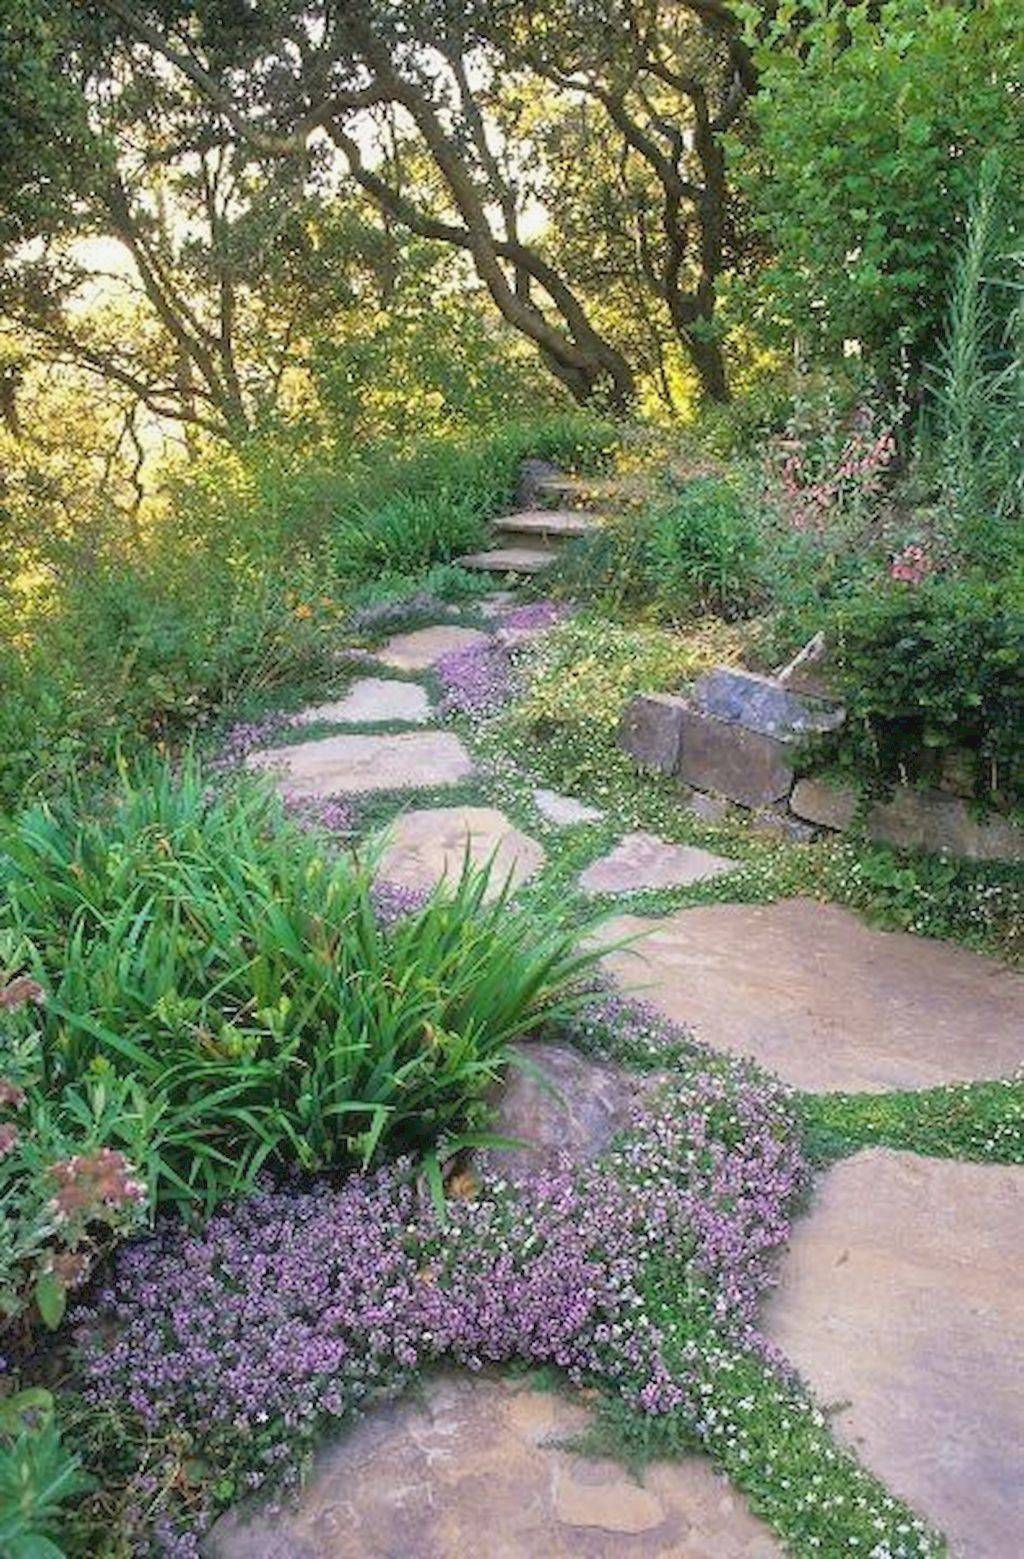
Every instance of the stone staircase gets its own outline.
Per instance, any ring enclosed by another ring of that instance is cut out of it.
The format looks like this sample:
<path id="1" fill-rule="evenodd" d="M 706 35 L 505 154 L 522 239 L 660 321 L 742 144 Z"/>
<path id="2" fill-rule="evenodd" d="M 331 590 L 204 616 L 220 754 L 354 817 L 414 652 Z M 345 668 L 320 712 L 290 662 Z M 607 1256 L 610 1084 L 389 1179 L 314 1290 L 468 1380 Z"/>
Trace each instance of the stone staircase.
<path id="1" fill-rule="evenodd" d="M 595 532 L 601 521 L 590 506 L 609 484 L 560 473 L 549 473 L 534 478 L 530 485 L 530 495 L 535 506 L 548 498 L 564 507 L 526 507 L 492 521 L 495 545 L 487 549 L 459 557 L 456 561 L 465 569 L 500 575 L 536 575 L 551 566 L 568 544 Z"/>

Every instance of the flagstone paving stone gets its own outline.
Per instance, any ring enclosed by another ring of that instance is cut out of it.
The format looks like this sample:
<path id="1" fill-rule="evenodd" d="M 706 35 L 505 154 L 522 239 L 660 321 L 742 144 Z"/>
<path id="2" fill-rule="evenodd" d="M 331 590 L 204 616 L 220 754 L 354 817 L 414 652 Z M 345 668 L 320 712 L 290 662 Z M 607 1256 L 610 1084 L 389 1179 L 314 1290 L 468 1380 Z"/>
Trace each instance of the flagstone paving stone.
<path id="1" fill-rule="evenodd" d="M 688 885 L 735 869 L 737 862 L 698 848 L 670 843 L 646 832 L 635 832 L 626 835 L 607 855 L 592 863 L 581 875 L 580 886 L 586 892 L 622 892 Z"/>
<path id="2" fill-rule="evenodd" d="M 876 930 L 841 906 L 794 898 L 770 905 L 719 904 L 681 910 L 660 920 L 619 916 L 601 932 L 610 940 L 644 933 L 641 943 L 605 959 L 615 976 L 715 1048 L 750 1055 L 794 1086 L 815 1091 L 846 1090 L 882 1091 L 1012 1075 L 1024 1061 L 1024 974 L 960 946 L 903 933 Z"/>
<path id="3" fill-rule="evenodd" d="M 488 807 L 461 806 L 418 809 L 404 813 L 386 830 L 388 843 L 379 868 L 382 878 L 410 887 L 432 887 L 444 877 L 457 880 L 468 848 L 470 860 L 479 868 L 494 857 L 488 896 L 495 897 L 509 875 L 516 886 L 535 874 L 545 864 L 545 852 L 539 844 L 515 827 L 501 811 Z"/>
<path id="4" fill-rule="evenodd" d="M 304 708 L 296 718 L 296 725 L 308 725 L 324 722 L 346 724 L 393 721 L 420 724 L 427 723 L 431 715 L 430 703 L 425 689 L 418 683 L 386 678 L 366 677 L 355 681 L 344 696 L 337 700 Z"/>
<path id="5" fill-rule="evenodd" d="M 703 1458 L 652 1464 L 639 1483 L 615 1462 L 583 1458 L 549 1443 L 578 1433 L 588 1421 L 583 1404 L 506 1378 L 445 1374 L 431 1380 L 419 1399 L 411 1396 L 377 1410 L 345 1438 L 323 1450 L 297 1507 L 245 1521 L 242 1511 L 232 1511 L 215 1527 L 208 1550 L 215 1559 L 475 1559 L 668 1559 L 768 1559 L 782 1552 L 774 1538 Z"/>
<path id="6" fill-rule="evenodd" d="M 346 734 L 252 752 L 246 760 L 248 767 L 277 774 L 281 792 L 293 797 L 318 797 L 454 784 L 473 775 L 475 767 L 469 754 L 457 736 L 444 730 L 379 735 Z"/>
<path id="7" fill-rule="evenodd" d="M 766 1318 L 766 1329 L 825 1404 L 835 1404 L 832 1427 L 888 1486 L 948 1536 L 954 1553 L 973 1559 L 1008 1559 L 1020 1553 L 1024 1521 L 1024 1290 L 1020 1269 L 1020 1240 L 1024 1222 L 1024 1167 L 940 1161 L 885 1149 L 871 1149 L 833 1167 L 819 1182 L 807 1217 L 797 1223 Z"/>
<path id="8" fill-rule="evenodd" d="M 395 669 L 413 672 L 429 669 L 450 652 L 486 642 L 490 636 L 481 630 L 451 625 L 435 625 L 392 637 L 375 655 L 378 660 Z"/>
<path id="9" fill-rule="evenodd" d="M 533 800 L 538 810 L 546 820 L 559 827 L 600 820 L 603 815 L 598 808 L 546 788 L 538 788 L 533 791 Z"/>

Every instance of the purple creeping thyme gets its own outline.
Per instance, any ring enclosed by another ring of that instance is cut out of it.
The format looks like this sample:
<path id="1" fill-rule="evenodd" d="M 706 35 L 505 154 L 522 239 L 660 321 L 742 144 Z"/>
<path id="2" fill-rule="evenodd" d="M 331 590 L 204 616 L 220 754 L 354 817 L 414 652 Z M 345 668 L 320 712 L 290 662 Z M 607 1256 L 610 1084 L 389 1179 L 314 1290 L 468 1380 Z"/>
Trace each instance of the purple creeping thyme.
<path id="1" fill-rule="evenodd" d="M 286 732 L 292 729 L 295 723 L 295 717 L 278 711 L 259 720 L 235 722 L 227 731 L 211 767 L 219 771 L 234 769 L 241 766 L 248 755 L 255 750 L 271 745 Z"/>
<path id="2" fill-rule="evenodd" d="M 501 614 L 501 627 L 525 634 L 546 631 L 566 619 L 571 613 L 571 608 L 568 603 L 549 600 L 541 600 L 513 607 Z"/>
<path id="3" fill-rule="evenodd" d="M 386 932 L 407 916 L 417 913 L 426 905 L 431 893 L 431 889 L 403 884 L 385 879 L 376 879 L 373 884 L 371 894 L 377 922 Z"/>
<path id="4" fill-rule="evenodd" d="M 508 701 L 512 691 L 512 668 L 508 649 L 496 640 L 490 640 L 450 652 L 437 662 L 435 671 L 442 688 L 441 715 L 463 714 L 479 718 L 498 713 Z"/>
<path id="5" fill-rule="evenodd" d="M 486 1178 L 468 1197 L 451 1200 L 443 1222 L 407 1163 L 310 1189 L 270 1188 L 214 1215 L 199 1233 L 167 1220 L 154 1237 L 121 1249 L 109 1281 L 76 1316 L 85 1395 L 95 1405 L 134 1413 L 154 1443 L 185 1431 L 204 1460 L 231 1474 L 237 1490 L 293 1480 L 302 1453 L 329 1424 L 350 1420 L 374 1400 L 400 1390 L 419 1369 L 447 1357 L 471 1367 L 515 1359 L 560 1366 L 574 1382 L 599 1382 L 648 1414 L 683 1409 L 699 1429 L 703 1408 L 700 1364 L 672 1345 L 649 1314 L 645 1287 L 652 1273 L 669 1274 L 679 1329 L 690 1337 L 701 1327 L 776 1362 L 756 1325 L 757 1305 L 789 1227 L 789 1210 L 806 1172 L 781 1089 L 737 1063 L 715 1072 L 695 1063 L 644 1098 L 629 1131 L 595 1164 L 562 1163 L 514 1181 Z M 621 1004 L 612 1016 L 634 1026 L 633 1043 L 652 1027 L 646 1012 Z M 152 1529 L 139 1535 L 161 1552 L 172 1551 Z M 683 1031 L 675 1032 L 676 1052 L 691 1044 Z M 673 1038 L 658 1031 L 649 1038 L 653 1048 Z M 606 1005 L 595 1021 L 595 1033 L 610 1016 Z"/>
<path id="6" fill-rule="evenodd" d="M 286 795 L 284 804 L 287 814 L 303 828 L 313 828 L 336 834 L 352 834 L 355 829 L 355 812 L 351 801 L 344 796 L 312 797 Z"/>

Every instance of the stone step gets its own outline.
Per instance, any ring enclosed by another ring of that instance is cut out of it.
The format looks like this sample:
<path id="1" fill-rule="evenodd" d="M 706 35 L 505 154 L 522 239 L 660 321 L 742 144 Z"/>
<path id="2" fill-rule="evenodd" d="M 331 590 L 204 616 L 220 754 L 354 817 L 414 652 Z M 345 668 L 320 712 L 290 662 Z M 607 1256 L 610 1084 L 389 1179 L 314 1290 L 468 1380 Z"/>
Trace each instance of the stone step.
<path id="1" fill-rule="evenodd" d="M 539 496 L 563 499 L 580 508 L 587 508 L 597 502 L 613 500 L 635 501 L 643 497 L 647 489 L 641 477 L 601 476 L 588 477 L 564 473 L 537 477 L 532 488 Z"/>
<path id="2" fill-rule="evenodd" d="M 521 547 L 509 546 L 465 555 L 455 560 L 459 566 L 467 570 L 499 574 L 537 574 L 549 567 L 555 560 L 557 553 L 553 550 L 540 547 Z"/>
<path id="3" fill-rule="evenodd" d="M 572 540 L 591 534 L 598 528 L 594 520 L 580 511 L 531 509 L 500 517 L 493 522 L 493 527 L 496 531 L 513 535 L 526 535 L 553 540 Z"/>

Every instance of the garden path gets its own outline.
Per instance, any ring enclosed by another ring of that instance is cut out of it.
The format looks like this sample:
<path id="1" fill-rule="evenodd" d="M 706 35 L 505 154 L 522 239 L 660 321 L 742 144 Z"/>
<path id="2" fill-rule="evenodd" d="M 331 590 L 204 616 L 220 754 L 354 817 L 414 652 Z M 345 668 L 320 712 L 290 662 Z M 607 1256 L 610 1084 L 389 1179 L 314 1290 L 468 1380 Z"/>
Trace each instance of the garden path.
<path id="1" fill-rule="evenodd" d="M 1019 1476 L 1019 1446 L 1024 1440 L 1024 1301 L 1015 1262 L 1024 1211 L 1024 1169 L 939 1161 L 870 1149 L 826 1171 L 795 1237 L 767 1318 L 769 1330 L 825 1403 L 835 1403 L 835 1428 L 890 1487 L 951 1536 L 968 1559 L 1011 1559 L 1024 1526 L 1024 1481 Z M 578 887 L 622 905 L 605 936 L 643 935 L 642 945 L 608 955 L 609 971 L 718 1050 L 751 1055 L 800 1089 L 877 1091 L 1010 1075 L 1024 1062 L 1024 976 L 966 949 L 905 934 L 875 931 L 842 907 L 795 898 L 761 906 L 724 902 L 677 910 L 659 920 L 629 914 L 632 894 L 647 889 L 720 877 L 724 892 L 737 861 L 625 829 L 577 878 Z M 505 1378 L 441 1376 L 421 1396 L 385 1407 L 324 1453 L 297 1508 L 244 1523 L 234 1511 L 217 1526 L 211 1551 L 225 1559 L 339 1559 L 349 1555 L 447 1559 L 484 1552 L 496 1556 L 760 1556 L 780 1552 L 773 1536 L 700 1458 L 652 1466 L 639 1483 L 612 1462 L 583 1458 L 562 1443 L 586 1424 L 586 1403 Z M 311 739 L 249 755 L 250 765 L 277 770 L 284 790 L 309 798 L 408 789 L 411 797 L 469 780 L 488 787 L 463 741 L 442 723 L 425 730 L 425 691 L 401 677 L 425 675 L 449 652 L 494 641 L 487 632 L 445 625 L 397 636 L 376 657 L 396 677 L 365 677 L 340 701 L 303 712 Z M 381 875 L 421 887 L 457 869 L 465 849 L 522 883 L 548 870 L 544 847 L 497 806 L 467 805 L 458 798 L 405 811 L 391 829 Z M 595 825 L 603 814 L 570 797 L 534 790 L 538 829 Z M 406 726 L 386 732 L 316 736 L 314 726 L 368 722 Z M 547 1117 L 536 1099 L 515 1124 Z M 504 603 L 491 610 L 490 632 L 500 634 Z"/>

